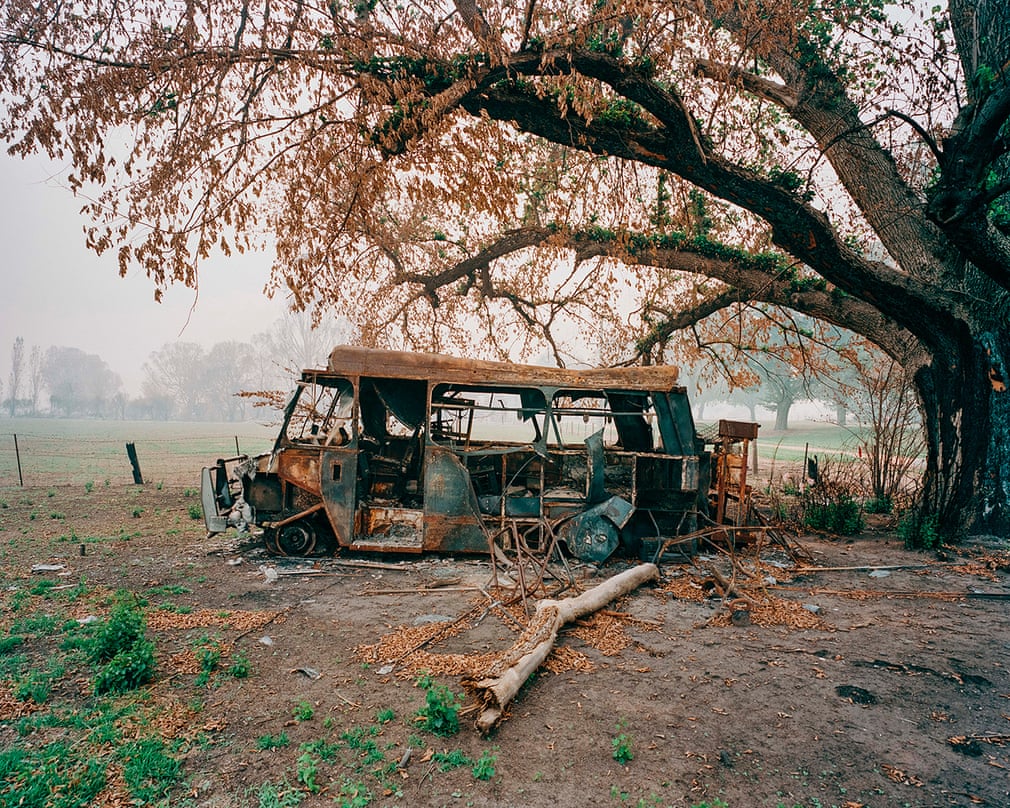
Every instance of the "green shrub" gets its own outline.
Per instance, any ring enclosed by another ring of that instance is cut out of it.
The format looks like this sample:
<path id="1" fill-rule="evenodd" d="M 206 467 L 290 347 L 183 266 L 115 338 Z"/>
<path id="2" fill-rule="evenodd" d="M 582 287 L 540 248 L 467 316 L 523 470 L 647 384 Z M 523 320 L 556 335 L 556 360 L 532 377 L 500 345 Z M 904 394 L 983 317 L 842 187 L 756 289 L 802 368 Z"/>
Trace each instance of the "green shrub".
<path id="1" fill-rule="evenodd" d="M 906 546 L 911 549 L 935 550 L 943 544 L 944 540 L 938 529 L 937 517 L 930 515 L 924 515 L 915 509 L 904 513 L 898 523 L 897 531 Z"/>
<path id="2" fill-rule="evenodd" d="M 93 685 L 96 695 L 112 692 L 121 693 L 134 689 L 152 680 L 156 669 L 156 663 L 154 653 L 154 643 L 146 639 L 139 639 L 129 649 L 118 653 L 98 671 Z"/>
<path id="3" fill-rule="evenodd" d="M 893 502 L 890 496 L 885 496 L 877 498 L 871 498 L 864 503 L 863 509 L 866 513 L 881 514 L 890 514 L 893 510 Z"/>
<path id="4" fill-rule="evenodd" d="M 859 503 L 846 493 L 839 493 L 833 496 L 825 496 L 814 490 L 805 496 L 803 504 L 803 522 L 809 528 L 826 531 L 839 535 L 853 535 L 862 530 L 865 524 Z"/>
<path id="5" fill-rule="evenodd" d="M 422 728 L 433 734 L 445 737 L 453 735 L 459 731 L 458 709 L 462 705 L 457 696 L 446 686 L 432 684 L 429 677 L 423 677 L 428 685 L 425 689 L 426 704 L 416 714 L 421 723 Z"/>
<path id="6" fill-rule="evenodd" d="M 143 612 L 129 593 L 119 592 L 117 596 L 117 602 L 113 607 L 108 618 L 100 624 L 94 636 L 89 653 L 92 662 L 107 662 L 120 653 L 127 650 L 144 637 L 146 626 Z"/>
<path id="7" fill-rule="evenodd" d="M 109 692 L 126 692 L 147 683 L 153 679 L 156 667 L 154 652 L 154 643 L 146 638 L 146 620 L 138 602 L 128 593 L 117 593 L 118 601 L 113 607 L 108 619 L 100 624 L 93 638 L 87 646 L 87 653 L 92 662 L 101 664 L 94 681 L 94 692 L 99 695 Z"/>
<path id="8" fill-rule="evenodd" d="M 191 504 L 188 508 L 188 514 L 192 520 L 200 520 L 203 518 L 203 514 L 202 507 L 197 504 Z"/>

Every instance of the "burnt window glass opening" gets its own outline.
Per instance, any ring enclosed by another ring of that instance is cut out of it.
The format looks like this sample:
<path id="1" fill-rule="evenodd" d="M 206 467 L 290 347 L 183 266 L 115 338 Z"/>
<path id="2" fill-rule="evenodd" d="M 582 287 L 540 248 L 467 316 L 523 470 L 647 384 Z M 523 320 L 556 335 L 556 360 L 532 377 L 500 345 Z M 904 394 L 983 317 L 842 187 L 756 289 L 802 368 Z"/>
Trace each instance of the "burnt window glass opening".
<path id="1" fill-rule="evenodd" d="M 627 451 L 652 452 L 662 449 L 659 430 L 655 428 L 655 417 L 651 397 L 648 393 L 604 391 L 559 390 L 551 401 L 552 428 L 548 431 L 549 444 L 563 446 L 581 446 L 589 436 L 602 431 L 603 444 L 609 449 L 622 449 Z"/>
<path id="2" fill-rule="evenodd" d="M 284 434 L 289 442 L 323 445 L 341 445 L 349 441 L 354 397 L 352 384 L 348 379 L 316 377 L 302 380 L 288 408 Z"/>
<path id="3" fill-rule="evenodd" d="M 546 406 L 545 397 L 539 389 L 487 388 L 454 384 L 440 384 L 433 389 L 431 405 L 430 440 L 466 449 L 471 443 L 494 444 L 533 444 L 542 440 Z"/>

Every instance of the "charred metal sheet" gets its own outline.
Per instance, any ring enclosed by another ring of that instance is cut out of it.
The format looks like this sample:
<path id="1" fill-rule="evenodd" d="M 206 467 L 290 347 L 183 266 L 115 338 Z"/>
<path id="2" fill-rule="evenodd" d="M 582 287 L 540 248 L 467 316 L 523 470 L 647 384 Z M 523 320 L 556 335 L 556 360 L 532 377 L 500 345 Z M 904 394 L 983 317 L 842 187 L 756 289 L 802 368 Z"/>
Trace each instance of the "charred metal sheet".
<path id="1" fill-rule="evenodd" d="M 423 511 L 416 509 L 410 509 L 380 504 L 372 504 L 359 509 L 356 530 L 355 540 L 351 547 L 358 549 L 377 549 L 403 551 L 421 551 L 423 544 Z"/>
<path id="2" fill-rule="evenodd" d="M 278 477 L 315 494 L 320 495 L 319 481 L 320 477 L 320 459 L 319 448 L 290 448 L 279 451 L 275 456 L 274 470 Z"/>
<path id="3" fill-rule="evenodd" d="M 605 481 L 605 459 L 603 437 L 603 431 L 601 430 L 584 439 L 588 457 L 588 480 L 587 503 L 592 504 L 600 502 L 606 498 Z"/>
<path id="4" fill-rule="evenodd" d="M 620 539 L 620 531 L 629 521 L 635 510 L 632 504 L 618 497 L 611 497 L 605 501 L 591 507 L 564 523 L 559 531 L 559 538 L 565 542 L 571 553 L 582 560 L 599 563 L 607 559 L 617 549 Z"/>
<path id="5" fill-rule="evenodd" d="M 424 549 L 437 550 L 480 552 L 487 549 L 487 540 L 483 531 L 479 505 L 466 468 L 457 456 L 447 449 L 432 447 L 429 451 L 424 471 L 425 531 Z"/>

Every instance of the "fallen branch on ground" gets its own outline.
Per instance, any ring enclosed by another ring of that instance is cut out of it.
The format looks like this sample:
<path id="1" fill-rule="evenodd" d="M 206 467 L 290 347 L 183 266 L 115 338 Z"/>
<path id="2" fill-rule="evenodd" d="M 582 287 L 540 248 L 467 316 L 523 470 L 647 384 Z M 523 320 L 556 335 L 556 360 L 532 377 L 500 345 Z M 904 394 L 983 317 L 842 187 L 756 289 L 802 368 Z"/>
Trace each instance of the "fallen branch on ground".
<path id="1" fill-rule="evenodd" d="M 576 597 L 559 600 L 548 599 L 540 601 L 528 628 L 507 653 L 498 659 L 479 680 L 463 683 L 476 693 L 481 708 L 476 721 L 477 729 L 487 733 L 501 720 L 506 708 L 532 673 L 537 670 L 554 647 L 559 629 L 565 624 L 602 608 L 615 599 L 632 591 L 647 581 L 658 579 L 659 569 L 653 564 L 641 564 L 617 575 Z"/>

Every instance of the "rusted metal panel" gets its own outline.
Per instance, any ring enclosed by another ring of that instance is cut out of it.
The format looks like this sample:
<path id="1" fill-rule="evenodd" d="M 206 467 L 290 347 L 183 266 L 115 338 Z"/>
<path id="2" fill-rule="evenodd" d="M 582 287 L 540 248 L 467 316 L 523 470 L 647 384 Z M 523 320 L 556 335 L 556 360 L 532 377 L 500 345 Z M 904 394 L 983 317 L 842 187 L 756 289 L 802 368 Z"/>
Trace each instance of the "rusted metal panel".
<path id="1" fill-rule="evenodd" d="M 730 438 L 736 440 L 755 440 L 758 436 L 759 424 L 750 422 L 742 422 L 726 420 L 719 420 L 718 425 L 718 433 L 720 437 Z"/>
<path id="2" fill-rule="evenodd" d="M 424 507 L 426 515 L 424 526 L 424 549 L 457 552 L 479 552 L 487 549 L 487 542 L 482 527 L 482 520 L 476 495 L 470 481 L 470 476 L 460 459 L 448 449 L 434 446 L 429 447 L 424 469 Z"/>
<path id="3" fill-rule="evenodd" d="M 287 448 L 281 450 L 274 455 L 271 471 L 277 474 L 280 478 L 316 495 L 321 495 L 320 486 L 320 454 L 318 449 Z"/>
<path id="4" fill-rule="evenodd" d="M 423 511 L 384 504 L 375 503 L 359 508 L 355 522 L 355 540 L 351 546 L 356 549 L 408 552 L 418 552 L 422 551 L 423 527 Z"/>
<path id="5" fill-rule="evenodd" d="M 325 507 L 328 520 L 332 527 L 338 544 L 346 547 L 353 543 L 355 536 L 355 514 L 357 494 L 358 452 L 346 447 L 329 447 L 320 452 L 319 477 L 319 488 Z"/>

